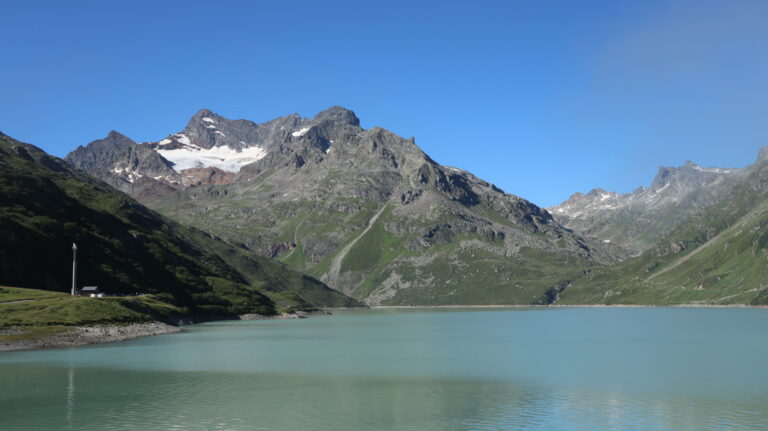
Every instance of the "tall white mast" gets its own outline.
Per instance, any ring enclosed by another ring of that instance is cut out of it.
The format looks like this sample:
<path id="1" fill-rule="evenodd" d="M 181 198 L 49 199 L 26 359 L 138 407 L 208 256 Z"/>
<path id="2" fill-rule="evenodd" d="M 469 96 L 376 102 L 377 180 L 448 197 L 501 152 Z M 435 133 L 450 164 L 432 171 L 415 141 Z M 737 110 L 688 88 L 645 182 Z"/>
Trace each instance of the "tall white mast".
<path id="1" fill-rule="evenodd" d="M 77 292 L 76 285 L 76 281 L 77 259 L 77 247 L 75 243 L 74 242 L 72 246 L 73 256 L 72 279 L 71 295 L 76 297 Z"/>

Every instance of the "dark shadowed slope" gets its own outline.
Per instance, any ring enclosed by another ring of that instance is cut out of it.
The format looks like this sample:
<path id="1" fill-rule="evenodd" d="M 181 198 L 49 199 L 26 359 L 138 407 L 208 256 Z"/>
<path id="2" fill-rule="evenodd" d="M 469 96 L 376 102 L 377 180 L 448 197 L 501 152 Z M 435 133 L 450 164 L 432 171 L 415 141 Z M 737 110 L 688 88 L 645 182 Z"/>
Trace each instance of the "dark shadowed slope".
<path id="1" fill-rule="evenodd" d="M 277 308 L 350 305 L 356 302 L 318 282 L 267 259 L 245 255 L 242 250 L 203 232 L 171 222 L 97 179 L 75 170 L 62 160 L 52 157 L 35 147 L 0 134 L 0 284 L 69 292 L 71 268 L 71 243 L 76 242 L 79 247 L 79 285 L 97 285 L 109 293 L 148 293 L 198 314 L 274 313 Z"/>

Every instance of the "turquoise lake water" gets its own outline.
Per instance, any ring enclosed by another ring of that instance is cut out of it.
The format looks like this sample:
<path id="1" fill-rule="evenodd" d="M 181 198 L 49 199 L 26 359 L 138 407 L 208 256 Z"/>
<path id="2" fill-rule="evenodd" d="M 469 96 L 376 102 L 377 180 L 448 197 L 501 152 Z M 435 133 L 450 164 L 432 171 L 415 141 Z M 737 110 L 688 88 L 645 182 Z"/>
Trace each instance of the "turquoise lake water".
<path id="1" fill-rule="evenodd" d="M 0 430 L 378 430 L 382 429 L 415 430 L 768 430 L 768 309 L 589 308 L 553 309 L 428 309 L 337 311 L 334 315 L 295 320 L 214 322 L 185 328 L 181 333 L 73 349 L 0 353 Z"/>

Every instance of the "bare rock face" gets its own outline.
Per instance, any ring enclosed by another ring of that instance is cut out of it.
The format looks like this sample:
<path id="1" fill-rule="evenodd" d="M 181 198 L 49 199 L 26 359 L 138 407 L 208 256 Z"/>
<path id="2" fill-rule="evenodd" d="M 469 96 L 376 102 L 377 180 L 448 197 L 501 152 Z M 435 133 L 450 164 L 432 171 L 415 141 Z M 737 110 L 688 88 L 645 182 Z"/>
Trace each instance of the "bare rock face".
<path id="1" fill-rule="evenodd" d="M 461 169 L 438 165 L 416 145 L 414 138 L 403 138 L 381 127 L 363 129 L 353 111 L 336 106 L 307 119 L 294 114 L 259 124 L 244 120 L 228 120 L 208 110 L 199 111 L 182 131 L 155 143 L 97 141 L 67 156 L 72 164 L 113 183 L 126 180 L 116 172 L 115 164 L 126 162 L 123 147 L 137 147 L 163 162 L 164 172 L 131 171 L 140 178 L 124 189 L 143 202 L 174 218 L 242 244 L 258 253 L 279 259 L 291 267 L 327 282 L 330 286 L 372 303 L 413 304 L 531 303 L 537 301 L 552 286 L 591 265 L 612 260 L 608 244 L 582 237 L 563 227 L 550 213 Z"/>
<path id="2" fill-rule="evenodd" d="M 756 163 L 759 163 L 768 160 L 768 146 L 763 146 L 759 151 Z"/>
<path id="3" fill-rule="evenodd" d="M 235 177 L 235 173 L 225 171 L 215 167 L 188 168 L 181 171 L 181 185 L 184 187 L 207 185 L 220 185 L 232 183 Z"/>
<path id="4" fill-rule="evenodd" d="M 159 154 L 147 146 L 138 144 L 125 136 L 115 131 L 111 131 L 106 138 L 92 142 L 86 147 L 80 146 L 66 157 L 66 161 L 76 168 L 86 171 L 125 192 L 133 192 L 135 188 L 132 184 L 141 178 L 168 178 L 175 179 L 177 174 L 173 169 L 171 164 Z"/>

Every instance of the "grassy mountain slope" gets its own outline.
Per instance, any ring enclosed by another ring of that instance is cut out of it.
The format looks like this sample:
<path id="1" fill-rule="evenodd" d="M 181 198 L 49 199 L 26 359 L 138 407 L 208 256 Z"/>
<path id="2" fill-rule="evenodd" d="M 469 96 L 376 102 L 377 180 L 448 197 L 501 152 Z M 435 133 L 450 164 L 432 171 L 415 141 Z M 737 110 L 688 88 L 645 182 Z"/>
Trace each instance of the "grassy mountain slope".
<path id="1" fill-rule="evenodd" d="M 167 320 L 184 316 L 186 310 L 160 301 L 149 296 L 137 297 L 110 297 L 97 300 L 81 297 L 73 297 L 66 293 L 20 288 L 0 287 L 0 327 L 17 326 L 27 326 L 40 327 L 106 324 L 139 323 L 154 320 Z"/>
<path id="2" fill-rule="evenodd" d="M 702 213 L 680 224 L 654 247 L 637 257 L 605 269 L 597 269 L 573 281 L 572 285 L 562 291 L 559 303 L 706 304 L 768 304 L 768 198 L 768 162 L 762 161 L 752 167 L 750 175 L 732 189 L 728 196 L 708 208 Z"/>
<path id="3" fill-rule="evenodd" d="M 41 347 L 70 346 L 85 344 L 96 341 L 116 340 L 130 338 L 140 335 L 150 335 L 168 331 L 168 327 L 152 323 L 158 321 L 172 322 L 176 320 L 190 317 L 189 310 L 163 302 L 150 295 L 138 297 L 109 297 L 97 299 L 74 297 L 66 293 L 24 288 L 0 287 L 0 351 Z M 103 332 L 99 336 L 99 329 L 93 332 L 79 330 L 74 327 L 92 327 L 94 326 L 108 326 L 116 330 L 111 337 L 105 337 Z M 150 324 L 133 328 L 125 327 L 134 324 Z"/>
<path id="4" fill-rule="evenodd" d="M 292 308 L 351 305 L 355 302 L 315 280 L 288 269 L 282 264 L 244 254 L 242 250 L 202 232 L 173 223 L 100 181 L 75 170 L 64 162 L 48 155 L 35 147 L 0 134 L 0 238 L 0 284 L 68 292 L 71 272 L 71 243 L 76 242 L 79 248 L 79 285 L 97 285 L 109 293 L 147 293 L 197 314 L 217 315 L 251 313 L 274 313 L 277 307 Z"/>

